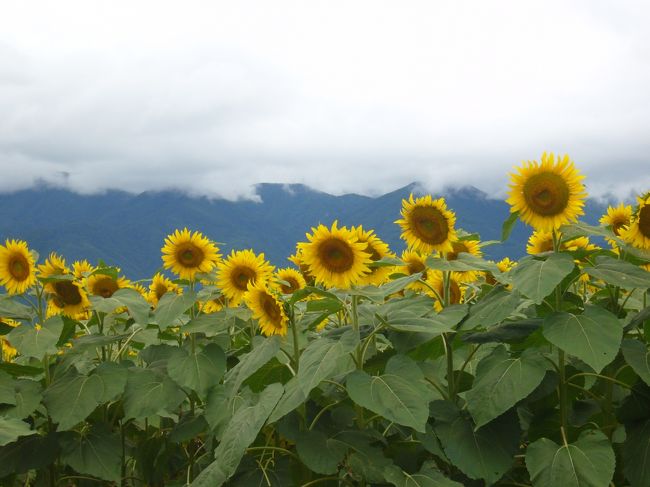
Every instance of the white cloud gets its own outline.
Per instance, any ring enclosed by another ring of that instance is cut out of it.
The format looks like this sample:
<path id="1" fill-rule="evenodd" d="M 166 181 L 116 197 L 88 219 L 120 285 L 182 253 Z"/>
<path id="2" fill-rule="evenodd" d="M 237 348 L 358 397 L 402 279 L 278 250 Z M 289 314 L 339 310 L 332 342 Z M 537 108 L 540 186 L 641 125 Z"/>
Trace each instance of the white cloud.
<path id="1" fill-rule="evenodd" d="M 522 160 L 538 158 L 545 149 L 570 154 L 583 172 L 592 193 L 624 195 L 649 188 L 650 66 L 650 6 L 647 2 L 551 1 L 359 1 L 123 2 L 76 1 L 52 2 L 25 0 L 4 7 L 0 25 L 0 191 L 28 186 L 40 178 L 86 193 L 116 187 L 131 191 L 169 188 L 230 198 L 251 197 L 255 182 L 300 182 L 330 192 L 382 193 L 418 179 L 433 191 L 451 185 L 470 184 L 495 194 L 503 194 L 511 168 Z"/>

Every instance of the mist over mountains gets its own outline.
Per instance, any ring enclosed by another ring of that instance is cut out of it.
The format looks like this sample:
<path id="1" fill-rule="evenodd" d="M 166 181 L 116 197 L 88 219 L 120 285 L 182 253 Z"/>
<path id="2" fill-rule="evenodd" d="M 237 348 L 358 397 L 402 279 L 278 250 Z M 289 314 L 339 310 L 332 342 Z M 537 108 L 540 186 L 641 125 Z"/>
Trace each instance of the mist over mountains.
<path id="1" fill-rule="evenodd" d="M 417 184 L 413 183 L 381 196 L 373 197 L 351 194 L 337 196 L 317 191 L 303 185 L 261 184 L 256 187 L 261 201 L 232 201 L 189 196 L 176 192 L 145 192 L 137 195 L 116 191 L 93 195 L 81 195 L 66 190 L 42 187 L 0 195 L 0 239 L 17 238 L 26 240 L 43 258 L 52 251 L 62 254 L 68 262 L 84 258 L 95 264 L 100 258 L 108 264 L 120 266 L 124 274 L 131 279 L 142 279 L 152 276 L 162 265 L 160 250 L 167 235 L 179 228 L 198 230 L 217 242 L 224 255 L 232 249 L 252 248 L 257 252 L 263 252 L 273 265 L 284 267 L 291 264 L 285 259 L 294 252 L 296 242 L 305 240 L 305 233 L 320 223 L 329 225 L 336 219 L 342 225 L 360 225 L 373 230 L 399 254 L 405 247 L 399 237 L 400 227 L 393 222 L 400 217 L 401 201 L 411 193 L 420 194 Z M 491 199 L 477 188 L 466 187 L 444 191 L 448 207 L 456 213 L 458 227 L 470 232 L 480 234 L 482 240 L 500 240 L 503 221 L 508 217 L 509 207 L 503 200 Z M 488 258 L 519 257 L 525 253 L 525 244 L 532 230 L 517 222 L 509 241 L 487 247 L 483 250 Z M 587 201 L 585 221 L 595 224 L 606 208 L 601 202 Z"/>

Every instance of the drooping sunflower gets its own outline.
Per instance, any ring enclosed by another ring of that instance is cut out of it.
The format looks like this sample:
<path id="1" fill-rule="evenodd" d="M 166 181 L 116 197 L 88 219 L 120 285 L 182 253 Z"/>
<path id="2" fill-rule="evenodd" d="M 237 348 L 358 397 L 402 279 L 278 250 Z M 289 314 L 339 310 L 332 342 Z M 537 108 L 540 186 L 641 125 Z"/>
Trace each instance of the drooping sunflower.
<path id="1" fill-rule="evenodd" d="M 434 306 L 437 311 L 442 310 L 444 304 L 440 301 L 445 299 L 444 279 L 442 271 L 436 270 L 431 270 L 428 274 L 427 282 L 431 288 L 435 289 L 435 293 L 429 288 L 427 288 L 427 293 L 435 298 Z M 451 272 L 449 275 L 449 304 L 458 304 L 463 302 L 465 293 L 467 286 L 456 272 Z"/>
<path id="2" fill-rule="evenodd" d="M 452 243 L 452 250 L 441 255 L 443 257 L 447 260 L 457 260 L 459 253 L 467 253 L 476 256 L 482 256 L 482 253 L 479 240 L 467 238 L 469 239 L 459 240 Z M 475 280 L 479 274 L 477 271 L 458 271 L 456 274 L 459 279 L 464 282 L 470 282 Z"/>
<path id="3" fill-rule="evenodd" d="M 111 297 L 117 290 L 129 287 L 131 285 L 129 280 L 122 276 L 115 278 L 113 275 L 96 272 L 88 277 L 86 280 L 86 288 L 90 294 L 107 298 Z"/>
<path id="4" fill-rule="evenodd" d="M 217 284 L 221 291 L 226 296 L 230 306 L 237 306 L 242 300 L 248 289 L 249 282 L 261 282 L 265 283 L 272 275 L 274 268 L 266 261 L 263 253 L 256 255 L 251 249 L 234 251 L 223 261 L 218 264 L 217 271 Z"/>
<path id="5" fill-rule="evenodd" d="M 530 235 L 526 249 L 528 254 L 534 255 L 545 252 L 553 251 L 553 234 L 549 231 L 544 231 L 536 230 Z"/>
<path id="6" fill-rule="evenodd" d="M 244 299 L 247 306 L 252 311 L 253 317 L 257 319 L 261 330 L 265 336 L 276 335 L 286 336 L 288 326 L 288 318 L 284 310 L 282 303 L 276 296 L 272 294 L 263 281 L 259 281 L 255 283 L 251 282 L 248 287 L 248 291 L 245 294 Z"/>
<path id="7" fill-rule="evenodd" d="M 35 262 L 32 254 L 29 250 L 25 241 L 7 239 L 4 245 L 0 245 L 0 284 L 4 286 L 9 294 L 22 294 L 36 282 Z"/>
<path id="8" fill-rule="evenodd" d="M 518 173 L 511 173 L 511 180 L 509 197 L 506 201 L 511 205 L 511 212 L 519 211 L 519 218 L 525 223 L 540 231 L 551 231 L 567 223 L 575 222 L 579 216 L 584 213 L 583 208 L 587 194 L 581 181 L 585 178 L 577 170 L 568 155 L 558 158 L 556 163 L 555 155 L 543 153 L 541 160 L 541 164 L 536 161 L 525 161 L 522 167 L 516 168 Z"/>
<path id="9" fill-rule="evenodd" d="M 638 206 L 632 217 L 628 227 L 621 228 L 621 236 L 625 241 L 638 248 L 645 249 L 650 249 L 650 192 L 645 195 L 637 198 Z"/>
<path id="10" fill-rule="evenodd" d="M 608 206 L 607 211 L 599 220 L 600 224 L 606 226 L 610 226 L 615 235 L 620 236 L 621 231 L 623 228 L 628 226 L 632 217 L 633 210 L 631 205 L 626 205 L 621 203 L 616 207 Z"/>
<path id="11" fill-rule="evenodd" d="M 277 286 L 283 294 L 292 294 L 298 290 L 306 287 L 306 283 L 304 277 L 298 270 L 289 267 L 287 268 L 279 269 L 275 274 L 275 279 L 277 283 Z M 289 284 L 288 285 L 283 283 L 277 281 L 283 281 Z"/>
<path id="12" fill-rule="evenodd" d="M 309 242 L 302 242 L 298 244 L 301 251 L 304 263 L 309 267 L 310 273 L 314 276 L 316 281 L 327 287 L 336 287 L 342 289 L 346 289 L 361 282 L 363 278 L 370 270 L 368 264 L 372 262 L 370 254 L 365 251 L 366 243 L 360 243 L 354 233 L 345 227 L 338 228 L 338 223 L 336 220 L 329 229 L 321 224 L 316 228 L 312 228 L 312 234 L 306 235 Z"/>
<path id="13" fill-rule="evenodd" d="M 401 237 L 406 241 L 409 248 L 427 253 L 434 251 L 440 251 L 444 252 L 451 251 L 451 243 L 457 240 L 457 235 L 455 229 L 455 214 L 447 208 L 444 198 L 432 199 L 431 194 L 415 199 L 411 193 L 409 200 L 403 200 L 401 213 L 402 219 L 395 221 L 402 229 Z"/>
<path id="14" fill-rule="evenodd" d="M 427 255 L 423 255 L 416 251 L 412 250 L 404 250 L 401 256 L 401 259 L 405 265 L 396 267 L 395 271 L 402 274 L 411 275 L 418 273 L 423 273 L 421 279 L 422 281 L 426 281 L 428 276 L 428 269 L 426 265 L 426 261 Z M 409 284 L 406 288 L 416 291 L 425 291 L 428 289 L 426 285 L 421 282 L 417 281 Z"/>
<path id="15" fill-rule="evenodd" d="M 219 250 L 216 245 L 198 231 L 191 233 L 186 227 L 182 231 L 177 230 L 165 239 L 165 244 L 161 250 L 163 254 L 162 257 L 165 269 L 170 269 L 182 279 L 194 280 L 197 273 L 207 273 L 214 269 L 220 259 Z"/>
<path id="16" fill-rule="evenodd" d="M 180 294 L 181 290 L 178 285 L 174 284 L 171 280 L 160 273 L 158 273 L 153 276 L 152 281 L 149 287 L 149 291 L 147 295 L 147 299 L 155 308 L 162 296 L 168 293 Z"/>
<path id="17" fill-rule="evenodd" d="M 357 227 L 352 227 L 351 230 L 357 238 L 358 242 L 365 244 L 365 252 L 369 254 L 372 262 L 378 261 L 386 257 L 395 257 L 395 254 L 391 252 L 389 246 L 375 235 L 374 230 L 364 230 L 362 226 Z M 362 282 L 365 284 L 380 285 L 385 282 L 393 271 L 392 266 L 383 266 L 379 267 L 370 267 L 370 272 L 363 277 Z"/>

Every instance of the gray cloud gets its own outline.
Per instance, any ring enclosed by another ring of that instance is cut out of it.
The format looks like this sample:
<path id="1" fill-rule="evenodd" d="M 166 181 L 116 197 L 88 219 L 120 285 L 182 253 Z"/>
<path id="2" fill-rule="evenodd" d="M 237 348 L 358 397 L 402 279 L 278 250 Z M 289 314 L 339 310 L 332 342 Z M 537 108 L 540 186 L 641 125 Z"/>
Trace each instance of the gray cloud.
<path id="1" fill-rule="evenodd" d="M 235 2 L 231 5 L 191 1 L 179 12 L 177 3 L 143 2 L 126 10 L 118 5 L 99 9 L 100 2 L 71 2 L 55 8 L 47 2 L 27 1 L 11 7 L 0 21 L 0 191 L 27 188 L 40 179 L 84 193 L 119 188 L 133 192 L 168 188 L 231 199 L 255 197 L 253 185 L 260 182 L 303 183 L 328 192 L 378 194 L 417 180 L 433 191 L 468 183 L 500 197 L 506 192 L 509 172 L 524 159 L 538 159 L 544 150 L 570 154 L 586 177 L 591 194 L 623 197 L 650 188 L 650 109 L 650 36 L 645 28 L 650 18 L 650 7 L 644 1 L 600 2 L 519 2 L 507 0 L 487 3 L 414 1 L 397 9 L 393 2 Z"/>

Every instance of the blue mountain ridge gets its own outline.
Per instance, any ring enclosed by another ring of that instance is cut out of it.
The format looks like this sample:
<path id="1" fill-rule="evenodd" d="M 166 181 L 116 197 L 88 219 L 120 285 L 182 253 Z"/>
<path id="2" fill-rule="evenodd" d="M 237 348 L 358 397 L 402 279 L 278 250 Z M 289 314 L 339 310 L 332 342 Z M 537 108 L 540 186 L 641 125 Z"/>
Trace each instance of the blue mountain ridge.
<path id="1" fill-rule="evenodd" d="M 410 193 L 421 194 L 418 184 L 414 183 L 377 197 L 348 194 L 336 196 L 315 190 L 300 184 L 289 185 L 264 183 L 255 186 L 261 202 L 247 200 L 233 201 L 195 197 L 172 191 L 142 193 L 135 195 L 115 190 L 93 195 L 84 195 L 50 187 L 39 187 L 0 195 L 0 241 L 10 238 L 23 239 L 44 258 L 53 250 L 63 255 L 69 262 L 84 258 L 95 264 L 100 258 L 110 265 L 119 266 L 128 278 L 143 279 L 152 276 L 162 265 L 160 253 L 165 237 L 177 229 L 187 228 L 200 231 L 218 243 L 223 255 L 234 249 L 250 248 L 263 253 L 272 264 L 282 267 L 290 265 L 286 258 L 294 252 L 296 242 L 305 240 L 305 234 L 320 223 L 329 225 L 336 219 L 340 225 L 362 225 L 367 229 L 372 229 L 398 254 L 406 247 L 399 237 L 401 228 L 393 222 L 400 218 L 401 203 Z M 457 226 L 469 232 L 480 234 L 482 240 L 500 240 L 503 221 L 509 216 L 509 207 L 503 200 L 493 199 L 473 186 L 446 190 L 438 196 L 444 196 L 450 209 L 456 213 Z M 531 229 L 518 221 L 508 242 L 483 248 L 487 258 L 498 260 L 506 256 L 517 259 L 523 255 Z M 586 203 L 586 222 L 594 224 L 606 210 L 606 206 L 591 200 Z"/>

